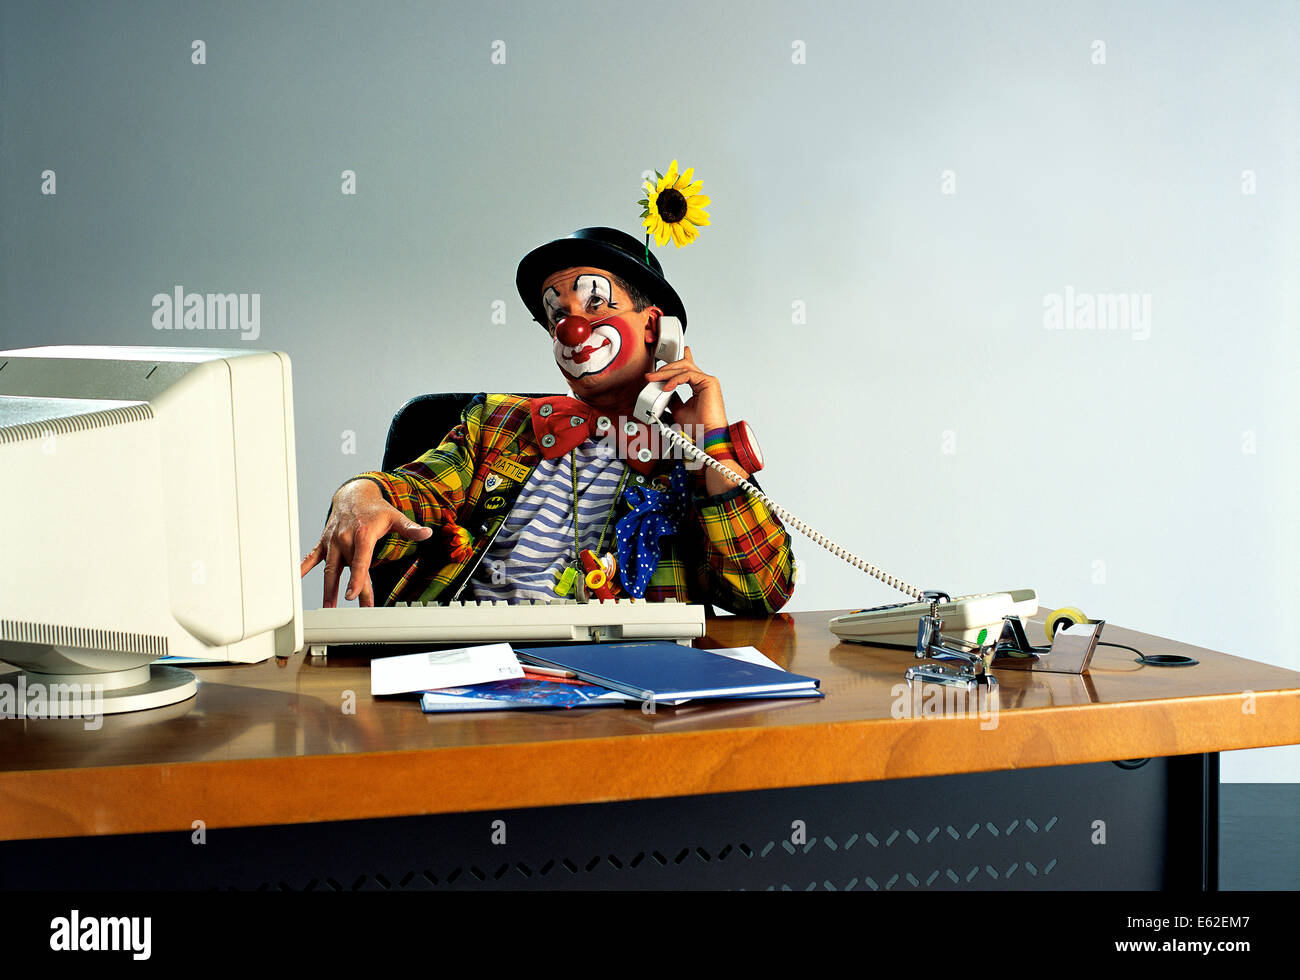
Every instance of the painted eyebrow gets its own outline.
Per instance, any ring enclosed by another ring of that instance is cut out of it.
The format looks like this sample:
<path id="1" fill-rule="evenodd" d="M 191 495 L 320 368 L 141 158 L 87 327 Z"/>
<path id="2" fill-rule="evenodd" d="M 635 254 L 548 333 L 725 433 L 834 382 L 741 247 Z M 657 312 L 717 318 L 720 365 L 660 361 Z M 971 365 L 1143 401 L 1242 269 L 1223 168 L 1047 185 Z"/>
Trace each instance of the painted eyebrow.
<path id="1" fill-rule="evenodd" d="M 597 273 L 580 273 L 575 279 L 571 287 L 573 291 L 577 292 L 579 280 L 585 277 L 594 280 L 602 280 L 608 288 L 611 298 L 615 284 L 609 276 L 601 275 Z"/>
<path id="2" fill-rule="evenodd" d="M 563 308 L 558 305 L 551 305 L 552 299 L 559 299 L 560 291 L 553 286 L 547 286 L 542 295 L 542 307 L 546 312 L 547 321 L 557 313 L 564 313 Z M 610 286 L 610 295 L 607 299 L 598 292 L 591 292 L 591 297 L 599 296 L 607 306 L 613 309 L 622 309 L 614 298 L 614 280 L 601 276 Z M 573 285 L 568 287 L 570 291 L 577 292 L 577 281 L 585 276 L 594 276 L 594 273 L 585 272 L 573 277 Z"/>
<path id="3" fill-rule="evenodd" d="M 556 311 L 557 307 L 553 304 L 555 300 L 559 295 L 558 291 L 553 285 L 545 290 L 542 298 L 544 310 L 548 318 Z"/>
<path id="4" fill-rule="evenodd" d="M 603 276 L 598 277 L 592 273 L 584 273 L 578 275 L 575 279 L 571 287 L 572 291 L 576 292 L 578 287 L 578 280 L 584 276 L 604 279 L 609 287 L 609 298 L 603 296 L 593 290 L 593 297 L 598 297 L 604 301 L 610 308 L 620 308 L 613 296 L 614 282 L 607 277 Z"/>

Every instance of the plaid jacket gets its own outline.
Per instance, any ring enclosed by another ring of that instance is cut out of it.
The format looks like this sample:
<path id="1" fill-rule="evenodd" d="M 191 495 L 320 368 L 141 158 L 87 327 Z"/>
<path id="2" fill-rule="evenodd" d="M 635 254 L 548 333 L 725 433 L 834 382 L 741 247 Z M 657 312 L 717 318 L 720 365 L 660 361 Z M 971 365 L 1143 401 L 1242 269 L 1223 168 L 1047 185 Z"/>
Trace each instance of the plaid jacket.
<path id="1" fill-rule="evenodd" d="M 454 523 L 469 532 L 474 551 L 466 561 L 452 559 L 445 534 L 417 543 L 391 533 L 376 546 L 373 564 L 413 558 L 387 599 L 384 604 L 416 600 L 449 602 L 459 597 L 542 455 L 532 428 L 529 399 L 514 395 L 480 394 L 464 410 L 461 421 L 439 446 L 391 472 L 371 471 L 358 476 L 377 482 L 389 502 L 416 523 L 436 528 Z M 695 474 L 685 523 L 677 534 L 661 539 L 661 560 L 645 592 L 645 599 L 710 603 L 736 613 L 769 614 L 782 608 L 793 590 L 793 557 L 788 533 L 765 505 L 736 488 L 712 497 L 704 495 L 702 469 Z M 683 461 L 663 460 L 651 480 Z M 616 518 L 630 510 L 625 498 L 620 501 Z"/>

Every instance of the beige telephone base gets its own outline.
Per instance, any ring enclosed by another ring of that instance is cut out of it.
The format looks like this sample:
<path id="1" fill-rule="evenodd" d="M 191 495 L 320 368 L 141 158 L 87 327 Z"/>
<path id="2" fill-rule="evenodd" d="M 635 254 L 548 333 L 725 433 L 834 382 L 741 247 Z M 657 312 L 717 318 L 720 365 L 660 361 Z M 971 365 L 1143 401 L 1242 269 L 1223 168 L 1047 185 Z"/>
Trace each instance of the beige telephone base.
<path id="1" fill-rule="evenodd" d="M 943 622 L 943 635 L 972 644 L 981 645 L 996 640 L 1002 631 L 1003 617 L 1013 615 L 1026 619 L 1038 612 L 1037 593 L 1033 588 L 955 597 L 937 605 L 937 612 Z M 909 602 L 859 610 L 832 619 L 829 624 L 831 631 L 843 641 L 916 649 L 919 621 L 930 614 L 930 602 Z"/>

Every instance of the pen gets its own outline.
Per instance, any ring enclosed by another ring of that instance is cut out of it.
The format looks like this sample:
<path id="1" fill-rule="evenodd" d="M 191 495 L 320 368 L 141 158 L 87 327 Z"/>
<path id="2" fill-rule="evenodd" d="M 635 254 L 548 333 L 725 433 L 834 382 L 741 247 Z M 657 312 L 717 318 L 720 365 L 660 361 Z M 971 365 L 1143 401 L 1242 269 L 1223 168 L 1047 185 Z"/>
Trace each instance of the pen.
<path id="1" fill-rule="evenodd" d="M 577 678 L 577 674 L 571 671 L 561 669 L 544 667 L 528 664 L 522 665 L 526 672 L 536 673 L 561 678 Z"/>

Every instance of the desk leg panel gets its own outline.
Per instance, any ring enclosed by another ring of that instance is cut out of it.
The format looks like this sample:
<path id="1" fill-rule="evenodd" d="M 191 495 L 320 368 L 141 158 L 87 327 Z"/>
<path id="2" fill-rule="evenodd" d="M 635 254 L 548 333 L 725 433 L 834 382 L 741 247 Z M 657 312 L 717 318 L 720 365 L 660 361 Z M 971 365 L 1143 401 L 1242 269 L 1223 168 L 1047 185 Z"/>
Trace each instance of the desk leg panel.
<path id="1" fill-rule="evenodd" d="M 151 889 L 342 890 L 763 889 L 908 890 L 1213 889 L 1217 882 L 1218 756 L 1162 758 L 1129 769 L 1113 763 L 586 805 L 253 828 L 208 829 L 205 844 L 192 844 L 190 832 L 0 843 L 0 889 Z"/>

